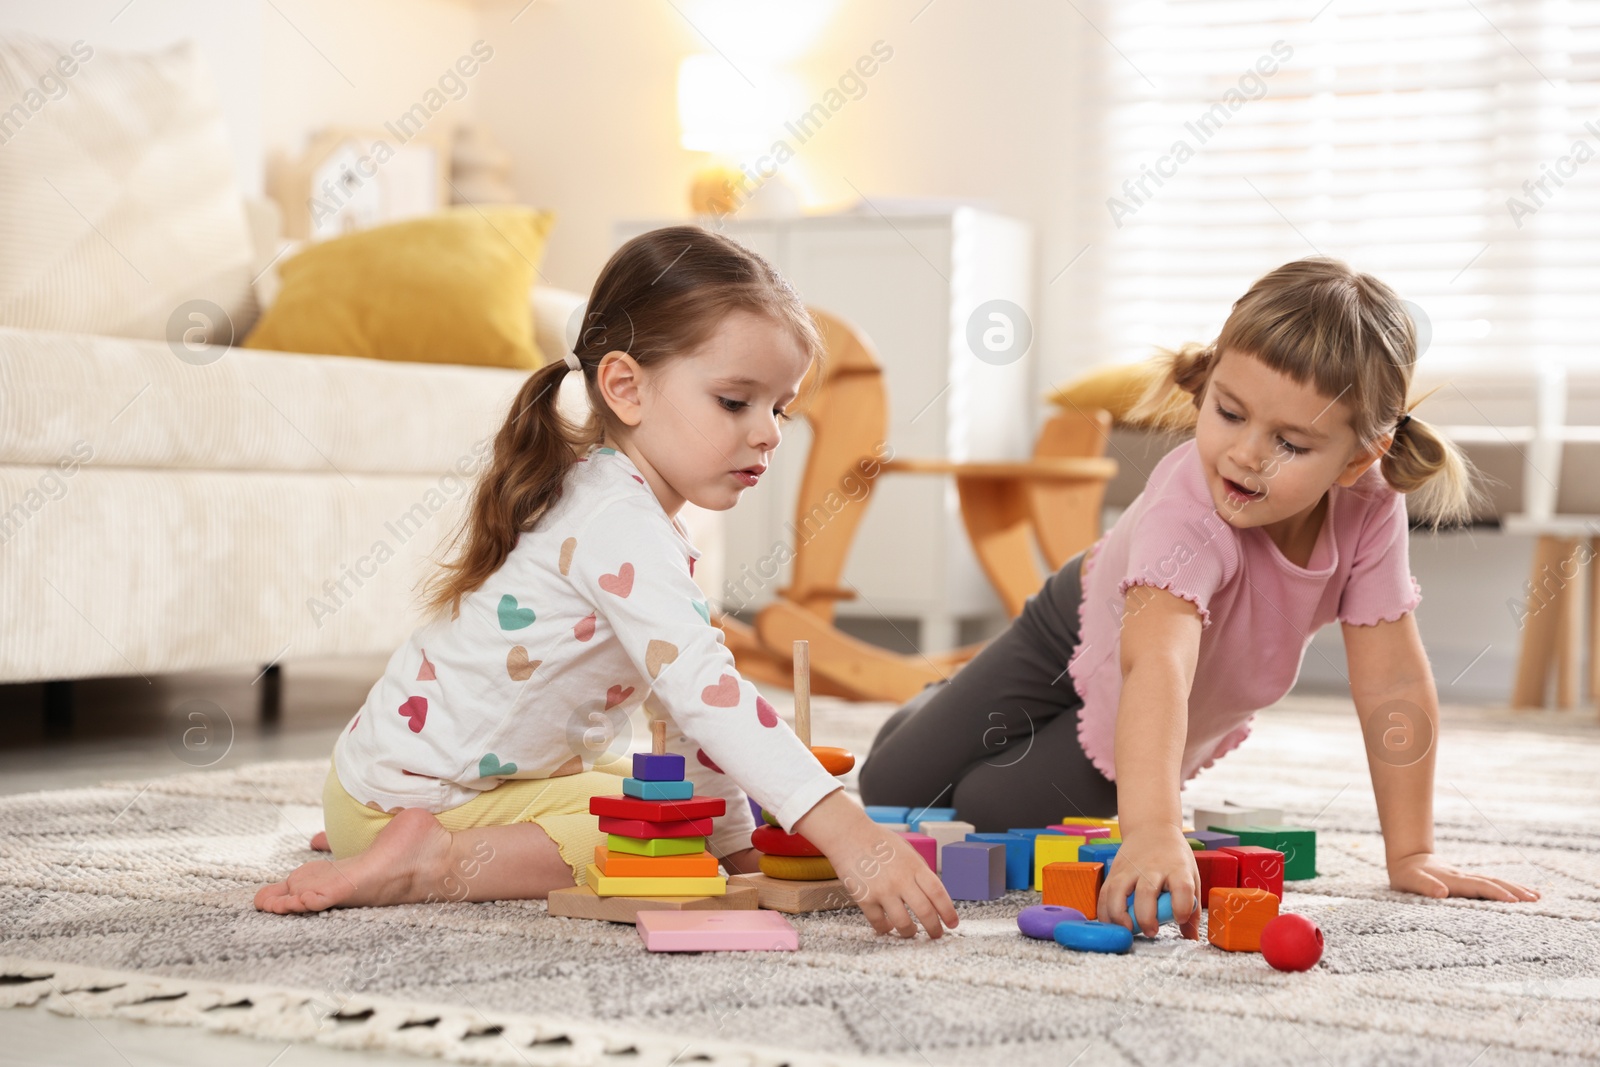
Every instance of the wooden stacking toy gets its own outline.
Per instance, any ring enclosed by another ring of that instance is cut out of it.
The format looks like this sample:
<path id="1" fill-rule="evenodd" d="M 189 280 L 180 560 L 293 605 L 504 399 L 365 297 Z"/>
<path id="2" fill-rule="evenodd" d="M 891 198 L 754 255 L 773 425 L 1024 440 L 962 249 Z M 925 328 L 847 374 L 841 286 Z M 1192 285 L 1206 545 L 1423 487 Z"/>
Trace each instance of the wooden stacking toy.
<path id="1" fill-rule="evenodd" d="M 686 780 L 683 756 L 665 752 L 665 721 L 652 722 L 652 752 L 634 754 L 632 777 L 623 779 L 623 795 L 592 797 L 589 808 L 608 835 L 606 844 L 596 846 L 585 885 L 550 892 L 548 902 L 550 915 L 636 922 L 638 912 L 650 910 L 748 910 L 756 908 L 758 896 L 753 890 L 730 887 L 720 872 L 717 859 L 704 848 L 715 817 L 725 814 L 725 800 L 717 797 L 693 798 L 693 783 Z"/>
<path id="2" fill-rule="evenodd" d="M 760 854 L 760 873 L 733 875 L 729 886 L 751 886 L 758 892 L 760 907 L 792 914 L 852 907 L 856 904 L 823 852 L 801 835 L 782 830 L 770 812 L 762 811 L 762 824 L 752 833 L 751 844 Z M 811 746 L 809 706 L 809 642 L 801 640 L 794 643 L 795 734 L 831 775 L 843 775 L 854 767 L 855 756 L 842 748 Z"/>

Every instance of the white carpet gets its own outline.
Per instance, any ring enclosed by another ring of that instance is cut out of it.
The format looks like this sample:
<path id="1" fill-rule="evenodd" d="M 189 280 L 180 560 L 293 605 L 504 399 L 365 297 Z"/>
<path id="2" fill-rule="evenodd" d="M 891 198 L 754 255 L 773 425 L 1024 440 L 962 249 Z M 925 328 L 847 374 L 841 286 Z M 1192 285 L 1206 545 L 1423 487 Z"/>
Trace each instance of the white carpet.
<path id="1" fill-rule="evenodd" d="M 1106 1063 L 1567 1064 L 1600 1058 L 1600 734 L 1586 719 L 1561 728 L 1522 726 L 1486 713 L 1446 713 L 1437 795 L 1440 851 L 1463 864 L 1539 886 L 1545 898 L 1531 905 L 1424 900 L 1387 891 L 1360 735 L 1347 704 L 1298 700 L 1262 716 L 1256 736 L 1190 787 L 1187 803 L 1268 803 L 1319 829 L 1319 878 L 1291 885 L 1284 908 L 1313 916 L 1328 936 L 1324 962 L 1307 975 L 1276 974 L 1256 955 L 1234 955 L 1166 935 L 1121 957 L 1082 956 L 1017 935 L 1013 915 L 1038 895 L 1017 892 L 994 904 L 961 904 L 959 934 L 936 943 L 877 937 L 858 915 L 802 916 L 799 953 L 659 955 L 645 953 L 631 927 L 549 918 L 541 902 L 348 910 L 307 917 L 262 916 L 250 907 L 252 891 L 310 856 L 304 842 L 320 824 L 321 761 L 305 761 L 0 798 L 0 1001 L 60 1012 L 120 1016 L 343 1046 L 419 1051 L 467 1063 L 825 1063 L 868 1057 L 933 1065 Z M 816 739 L 862 750 L 883 710 L 817 702 Z"/>

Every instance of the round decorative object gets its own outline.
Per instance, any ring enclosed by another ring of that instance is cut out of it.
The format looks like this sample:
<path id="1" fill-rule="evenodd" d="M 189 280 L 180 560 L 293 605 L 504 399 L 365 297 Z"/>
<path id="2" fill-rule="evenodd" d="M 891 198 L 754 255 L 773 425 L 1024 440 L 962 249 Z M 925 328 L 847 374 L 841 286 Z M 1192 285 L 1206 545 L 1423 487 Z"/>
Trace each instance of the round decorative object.
<path id="1" fill-rule="evenodd" d="M 1040 904 L 1027 907 L 1021 910 L 1017 917 L 1018 927 L 1022 934 L 1028 937 L 1043 940 L 1053 939 L 1055 926 L 1063 922 L 1083 922 L 1087 917 L 1078 909 L 1064 906 Z"/>
<path id="2" fill-rule="evenodd" d="M 1120 926 L 1091 921 L 1079 922 L 1061 922 L 1055 927 L 1053 935 L 1056 942 L 1073 950 L 1107 953 L 1125 953 L 1131 948 L 1133 941 L 1132 932 Z"/>
<path id="3" fill-rule="evenodd" d="M 835 878 L 836 874 L 830 862 L 824 856 L 788 856 L 764 854 L 758 859 L 761 872 L 773 878 L 790 880 L 817 881 Z"/>
<path id="4" fill-rule="evenodd" d="M 1302 915 L 1283 913 L 1268 922 L 1262 929 L 1260 936 L 1260 947 L 1263 956 L 1272 967 L 1281 971 L 1307 971 L 1319 961 L 1324 947 L 1323 934 L 1316 924 Z"/>
<path id="5" fill-rule="evenodd" d="M 763 853 L 776 856 L 811 857 L 823 856 L 823 852 L 801 835 L 788 833 L 777 827 L 764 825 L 756 828 L 751 835 L 751 845 Z"/>
<path id="6" fill-rule="evenodd" d="M 836 747 L 812 746 L 811 752 L 823 766 L 828 774 L 836 776 L 848 773 L 855 765 L 855 756 L 845 749 Z"/>

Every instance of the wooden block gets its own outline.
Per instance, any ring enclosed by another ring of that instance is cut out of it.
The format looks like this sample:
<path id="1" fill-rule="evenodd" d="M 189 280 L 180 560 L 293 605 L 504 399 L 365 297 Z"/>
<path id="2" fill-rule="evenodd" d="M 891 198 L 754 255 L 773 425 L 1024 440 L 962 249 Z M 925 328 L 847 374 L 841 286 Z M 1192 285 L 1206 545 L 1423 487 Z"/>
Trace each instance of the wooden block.
<path id="1" fill-rule="evenodd" d="M 958 811 L 954 808 L 941 808 L 926 807 L 924 808 L 911 808 L 905 821 L 912 832 L 920 832 L 920 824 L 924 821 L 950 821 L 956 818 Z"/>
<path id="2" fill-rule="evenodd" d="M 671 821 L 656 821 L 600 816 L 598 822 L 601 831 L 618 835 L 649 839 L 677 837 L 707 836 L 712 833 L 713 823 L 711 818 Z"/>
<path id="3" fill-rule="evenodd" d="M 1193 822 L 1195 829 L 1219 832 L 1230 832 L 1240 827 L 1254 825 L 1278 825 L 1283 822 L 1281 810 L 1249 807 L 1238 805 L 1227 804 L 1220 808 L 1195 810 Z"/>
<path id="4" fill-rule="evenodd" d="M 762 853 L 778 856 L 823 856 L 821 850 L 803 836 L 786 832 L 776 827 L 763 825 L 756 828 L 751 835 L 751 845 Z"/>
<path id="5" fill-rule="evenodd" d="M 758 861 L 761 872 L 775 878 L 797 881 L 818 881 L 834 879 L 837 874 L 826 856 L 789 856 L 762 854 Z"/>
<path id="6" fill-rule="evenodd" d="M 791 914 L 795 914 L 857 907 L 840 879 L 817 881 L 797 881 L 773 878 L 764 874 L 737 874 L 729 877 L 729 891 L 739 888 L 752 888 L 758 892 L 759 907 Z"/>
<path id="7" fill-rule="evenodd" d="M 704 851 L 687 855 L 654 857 L 624 853 L 611 854 L 605 845 L 597 845 L 594 850 L 595 864 L 608 877 L 677 877 L 715 877 L 719 875 L 719 865 L 716 857 Z"/>
<path id="8" fill-rule="evenodd" d="M 940 850 L 942 868 L 939 874 L 952 900 L 993 900 L 1003 895 L 1006 889 L 1006 844 L 998 842 L 956 841 L 950 843 Z"/>
<path id="9" fill-rule="evenodd" d="M 1216 851 L 1226 847 L 1232 847 L 1243 843 L 1237 834 L 1209 831 L 1190 831 L 1185 836 L 1190 839 L 1199 842 L 1202 849 Z"/>
<path id="10" fill-rule="evenodd" d="M 623 781 L 624 795 L 648 800 L 683 800 L 691 798 L 694 793 L 694 784 L 690 781 L 654 781 L 625 777 Z"/>
<path id="11" fill-rule="evenodd" d="M 1087 842 L 1080 836 L 1048 833 L 1036 836 L 1034 840 L 1033 879 L 1032 888 L 1042 892 L 1043 869 L 1046 864 L 1053 862 L 1076 862 L 1080 860 L 1079 849 Z"/>
<path id="12" fill-rule="evenodd" d="M 1006 845 L 1006 890 L 1028 889 L 1031 885 L 1033 858 L 1033 838 L 1005 833 L 977 832 L 967 834 L 966 841 L 1000 843 Z"/>
<path id="13" fill-rule="evenodd" d="M 1279 913 L 1279 898 L 1263 889 L 1218 887 L 1212 890 L 1209 898 L 1207 936 L 1209 943 L 1228 951 L 1259 952 L 1261 930 Z"/>
<path id="14" fill-rule="evenodd" d="M 706 850 L 706 840 L 704 836 L 697 836 L 673 838 L 643 838 L 612 833 L 608 835 L 606 846 L 610 852 L 649 856 L 689 855 Z"/>
<path id="15" fill-rule="evenodd" d="M 1290 826 L 1252 826 L 1238 829 L 1237 833 L 1240 845 L 1253 845 L 1277 851 L 1284 855 L 1283 880 L 1303 880 L 1316 877 L 1316 834 L 1314 830 Z"/>
<path id="16" fill-rule="evenodd" d="M 906 822 L 911 809 L 907 807 L 876 805 L 867 805 L 864 810 L 871 821 L 889 823 L 902 823 Z"/>
<path id="17" fill-rule="evenodd" d="M 634 923 L 636 913 L 642 910 L 755 910 L 759 903 L 759 894 L 754 887 L 729 884 L 723 896 L 600 897 L 589 885 L 577 886 L 551 891 L 548 896 L 548 909 L 551 916 Z"/>
<path id="18" fill-rule="evenodd" d="M 1212 888 L 1238 888 L 1239 866 L 1238 857 L 1219 851 L 1203 850 L 1193 854 L 1201 881 L 1200 894 L 1200 901 L 1209 901 Z"/>
<path id="19" fill-rule="evenodd" d="M 908 841 L 928 865 L 930 869 L 937 870 L 938 852 L 936 840 L 927 835 L 909 830 L 901 832 L 901 836 Z"/>
<path id="20" fill-rule="evenodd" d="M 1079 849 L 1078 860 L 1082 862 L 1099 862 L 1104 864 L 1108 872 L 1120 847 L 1120 842 L 1089 842 Z"/>
<path id="21" fill-rule="evenodd" d="M 922 820 L 921 825 L 921 832 L 934 839 L 937 850 L 937 863 L 934 870 L 943 872 L 943 848 L 952 843 L 963 842 L 967 834 L 975 832 L 975 826 L 968 822 L 956 820 L 948 821 Z"/>
<path id="22" fill-rule="evenodd" d="M 1064 824 L 1053 825 L 1048 828 L 1059 834 L 1081 836 L 1088 841 L 1111 840 L 1111 829 L 1101 826 L 1082 824 Z"/>
<path id="23" fill-rule="evenodd" d="M 589 810 L 595 815 L 655 822 L 671 822 L 690 821 L 723 816 L 727 810 L 725 798 L 712 796 L 693 798 L 686 800 L 649 800 L 625 796 L 602 796 L 590 797 Z"/>
<path id="24" fill-rule="evenodd" d="M 1090 921 L 1096 918 L 1097 902 L 1104 866 L 1096 862 L 1051 862 L 1044 866 L 1042 874 L 1043 904 L 1076 908 Z"/>
<path id="25" fill-rule="evenodd" d="M 598 896 L 721 896 L 726 890 L 726 880 L 723 876 L 703 877 L 614 877 L 606 875 L 592 862 L 587 869 L 587 880 Z"/>
<path id="26" fill-rule="evenodd" d="M 1093 818 L 1074 815 L 1070 815 L 1061 820 L 1061 824 L 1075 826 L 1080 825 L 1105 827 L 1110 833 L 1110 841 L 1121 842 L 1120 825 L 1118 818 Z"/>
<path id="27" fill-rule="evenodd" d="M 653 753 L 635 753 L 632 757 L 633 778 L 649 781 L 680 781 L 685 779 L 685 761 L 683 755 L 674 753 L 657 754 Z"/>
<path id="28" fill-rule="evenodd" d="M 636 927 L 646 948 L 651 951 L 680 951 L 797 950 L 799 946 L 798 930 L 777 912 L 760 910 L 720 914 L 680 910 L 644 911 L 638 914 Z"/>
<path id="29" fill-rule="evenodd" d="M 1281 899 L 1283 892 L 1284 871 L 1283 854 L 1277 851 L 1256 846 L 1243 845 L 1225 848 L 1219 851 L 1239 858 L 1239 887 L 1264 889 Z"/>

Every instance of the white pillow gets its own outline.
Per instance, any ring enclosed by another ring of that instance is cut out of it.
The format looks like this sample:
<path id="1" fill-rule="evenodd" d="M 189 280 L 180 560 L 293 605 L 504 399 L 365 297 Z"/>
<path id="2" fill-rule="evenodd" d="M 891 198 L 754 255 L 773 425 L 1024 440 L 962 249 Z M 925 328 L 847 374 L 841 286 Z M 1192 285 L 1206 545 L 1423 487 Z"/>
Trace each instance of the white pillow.
<path id="1" fill-rule="evenodd" d="M 9 33 L 0 36 L 0 259 L 0 325 L 144 338 L 225 343 L 244 336 L 256 314 L 251 288 L 252 246 L 221 112 L 195 46 L 188 41 L 153 53 L 124 52 Z"/>

